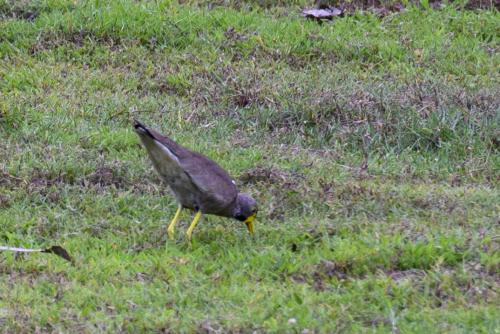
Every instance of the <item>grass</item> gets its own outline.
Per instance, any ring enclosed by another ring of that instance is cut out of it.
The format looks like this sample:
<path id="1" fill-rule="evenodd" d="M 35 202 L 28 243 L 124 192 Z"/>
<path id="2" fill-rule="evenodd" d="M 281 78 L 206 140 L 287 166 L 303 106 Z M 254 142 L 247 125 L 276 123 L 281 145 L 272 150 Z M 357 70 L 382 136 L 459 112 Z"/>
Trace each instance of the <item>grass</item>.
<path id="1" fill-rule="evenodd" d="M 76 258 L 74 266 L 48 254 L 22 256 L 0 253 L 0 328 L 2 332 L 361 332 L 464 332 L 494 333 L 500 328 L 499 167 L 499 66 L 498 11 L 461 11 L 449 5 L 438 11 L 413 8 L 381 18 L 363 12 L 320 25 L 298 16 L 304 1 L 258 2 L 227 1 L 210 8 L 207 2 L 134 1 L 39 1 L 0 1 L 0 209 L 0 245 L 39 247 L 61 244 Z M 154 171 L 130 124 L 133 117 L 159 129 L 186 146 L 214 158 L 234 176 L 240 188 L 253 194 L 261 205 L 254 239 L 249 237 L 242 223 L 206 216 L 195 231 L 193 245 L 188 245 L 183 234 L 191 218 L 185 213 L 174 242 L 166 241 L 166 227 L 177 205 Z"/>

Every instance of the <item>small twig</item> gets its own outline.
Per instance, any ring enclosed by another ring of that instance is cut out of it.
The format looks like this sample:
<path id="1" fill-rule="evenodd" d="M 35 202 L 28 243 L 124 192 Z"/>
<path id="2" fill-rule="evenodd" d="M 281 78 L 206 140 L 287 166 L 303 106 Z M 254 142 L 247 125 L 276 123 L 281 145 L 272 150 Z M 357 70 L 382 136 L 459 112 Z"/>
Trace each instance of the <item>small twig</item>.
<path id="1" fill-rule="evenodd" d="M 362 178 L 366 177 L 368 173 L 368 161 L 369 157 L 368 148 L 370 144 L 371 140 L 369 133 L 366 133 L 363 137 L 363 144 L 362 149 L 364 158 L 362 163 L 359 169 L 359 176 Z"/>
<path id="2" fill-rule="evenodd" d="M 19 253 L 19 252 L 24 253 L 31 253 L 35 252 L 46 253 L 52 253 L 72 263 L 74 263 L 73 259 L 71 257 L 65 249 L 60 246 L 55 245 L 57 246 L 52 246 L 46 249 L 34 249 L 15 247 L 4 246 L 0 246 L 0 251 L 9 251 Z"/>
<path id="3" fill-rule="evenodd" d="M 42 249 L 31 249 L 14 247 L 2 246 L 0 246 L 0 251 L 4 251 L 21 252 L 26 252 L 24 253 L 33 252 L 41 252 L 44 250 Z"/>

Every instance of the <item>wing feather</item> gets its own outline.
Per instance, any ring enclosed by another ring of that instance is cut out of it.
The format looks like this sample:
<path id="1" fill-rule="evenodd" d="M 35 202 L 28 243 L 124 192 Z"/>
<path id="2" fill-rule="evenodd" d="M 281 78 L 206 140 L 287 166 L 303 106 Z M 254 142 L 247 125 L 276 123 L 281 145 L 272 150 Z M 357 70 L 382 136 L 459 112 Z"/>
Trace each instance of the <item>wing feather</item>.
<path id="1" fill-rule="evenodd" d="M 233 181 L 227 172 L 214 161 L 198 153 L 188 150 L 167 137 L 162 135 L 156 131 L 147 127 L 136 121 L 135 127 L 139 129 L 146 137 L 150 137 L 155 142 L 157 147 L 161 147 L 165 154 L 165 160 L 157 166 L 160 170 L 165 169 L 170 169 L 170 173 L 166 170 L 162 171 L 166 174 L 177 174 L 172 170 L 178 170 L 182 169 L 192 182 L 200 191 L 199 196 L 203 206 L 209 209 L 215 213 L 228 207 L 237 198 L 237 188 Z"/>

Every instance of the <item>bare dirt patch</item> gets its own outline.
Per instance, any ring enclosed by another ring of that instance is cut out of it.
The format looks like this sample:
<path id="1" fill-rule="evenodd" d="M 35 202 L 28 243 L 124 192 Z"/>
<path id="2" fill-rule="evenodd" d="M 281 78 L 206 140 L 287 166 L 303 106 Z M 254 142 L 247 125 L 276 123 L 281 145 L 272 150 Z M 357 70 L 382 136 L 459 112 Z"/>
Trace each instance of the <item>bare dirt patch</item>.
<path id="1" fill-rule="evenodd" d="M 1 187 L 10 188 L 18 186 L 24 182 L 25 181 L 21 178 L 16 177 L 6 172 L 0 172 L 0 185 Z"/>
<path id="2" fill-rule="evenodd" d="M 91 32 L 84 30 L 80 30 L 78 31 L 74 31 L 62 33 L 63 32 L 46 32 L 42 33 L 35 43 L 30 48 L 29 53 L 33 55 L 43 51 L 57 48 L 66 45 L 70 45 L 76 48 L 80 48 L 89 42 L 98 43 L 106 45 L 111 49 L 115 49 L 118 44 L 119 46 L 122 42 L 120 38 L 114 38 L 110 36 L 103 37 L 97 36 Z"/>
<path id="3" fill-rule="evenodd" d="M 287 211 L 299 209 L 304 206 L 303 196 L 311 192 L 311 188 L 309 187 L 305 176 L 299 173 L 291 171 L 287 171 L 272 167 L 257 166 L 240 176 L 239 180 L 245 185 L 252 184 L 257 185 L 269 195 L 266 202 L 267 206 L 265 209 L 267 218 L 282 220 L 284 219 Z"/>
<path id="4" fill-rule="evenodd" d="M 304 175 L 296 172 L 287 171 L 272 167 L 257 166 L 241 175 L 239 179 L 245 184 L 254 184 L 258 183 L 275 184 L 279 184 L 286 187 L 288 184 L 288 187 L 292 188 L 298 185 L 299 181 L 303 180 L 305 178 Z"/>
<path id="5" fill-rule="evenodd" d="M 123 188 L 128 185 L 128 181 L 122 176 L 117 172 L 117 168 L 113 168 L 112 166 L 101 166 L 94 172 L 87 177 L 89 184 L 101 187 L 112 186 L 119 188 Z M 119 166 L 115 166 L 120 170 Z"/>
<path id="6" fill-rule="evenodd" d="M 297 272 L 290 275 L 291 280 L 297 283 L 306 283 L 312 286 L 317 291 L 324 291 L 328 290 L 331 279 L 344 280 L 357 277 L 356 275 L 352 275 L 350 266 L 337 263 L 327 260 L 322 260 L 307 272 Z"/>
<path id="7" fill-rule="evenodd" d="M 419 280 L 425 277 L 426 273 L 424 270 L 418 269 L 410 269 L 406 270 L 390 270 L 384 273 L 387 277 L 388 276 L 396 282 L 400 282 L 410 280 L 410 281 Z"/>
<path id="8" fill-rule="evenodd" d="M 20 19 L 30 21 L 34 20 L 40 15 L 41 9 L 31 4 L 31 1 L 23 0 L 9 0 L 0 4 L 0 19 L 9 18 L 16 19 Z"/>
<path id="9" fill-rule="evenodd" d="M 7 196 L 3 195 L 0 194 L 0 209 L 4 209 L 9 207 L 10 205 L 10 200 Z"/>
<path id="10" fill-rule="evenodd" d="M 30 178 L 23 178 L 14 176 L 6 172 L 0 172 L 0 186 L 9 189 L 17 189 L 21 188 L 25 189 L 30 193 L 35 191 L 46 190 L 52 187 L 60 187 L 65 185 L 78 186 L 89 188 L 106 188 L 113 187 L 119 189 L 123 189 L 131 186 L 133 182 L 126 177 L 126 172 L 125 167 L 121 162 L 115 161 L 97 167 L 95 171 L 89 174 L 80 177 L 76 175 L 68 174 L 62 171 L 56 174 L 47 170 L 34 169 L 30 174 Z"/>

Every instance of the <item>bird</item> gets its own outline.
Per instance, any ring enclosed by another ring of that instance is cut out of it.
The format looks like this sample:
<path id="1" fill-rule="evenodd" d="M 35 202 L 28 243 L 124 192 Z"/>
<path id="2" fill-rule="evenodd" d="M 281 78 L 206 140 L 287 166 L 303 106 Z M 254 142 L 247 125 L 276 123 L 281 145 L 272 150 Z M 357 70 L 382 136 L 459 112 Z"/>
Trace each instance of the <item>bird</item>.
<path id="1" fill-rule="evenodd" d="M 177 210 L 167 229 L 169 239 L 174 239 L 175 228 L 182 210 L 187 209 L 195 211 L 195 215 L 186 233 L 188 240 L 191 241 L 193 231 L 202 216 L 208 214 L 232 218 L 245 223 L 250 234 L 254 235 L 254 220 L 257 215 L 258 209 L 257 203 L 253 197 L 246 193 L 239 192 L 234 182 L 227 172 L 213 160 L 199 153 L 190 150 L 177 143 L 173 140 L 146 126 L 137 120 L 134 120 L 134 128 L 147 152 L 155 170 L 172 190 L 178 203 Z"/>

